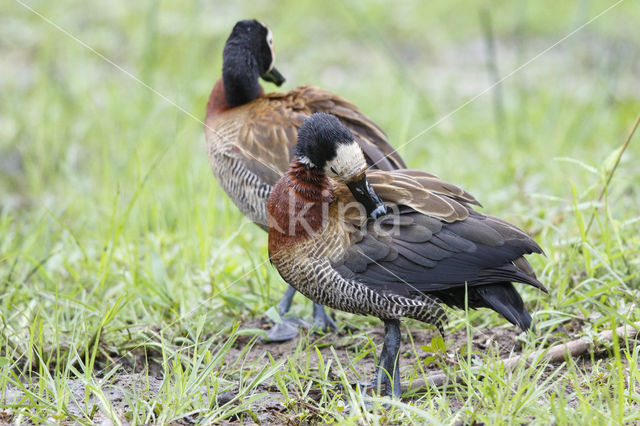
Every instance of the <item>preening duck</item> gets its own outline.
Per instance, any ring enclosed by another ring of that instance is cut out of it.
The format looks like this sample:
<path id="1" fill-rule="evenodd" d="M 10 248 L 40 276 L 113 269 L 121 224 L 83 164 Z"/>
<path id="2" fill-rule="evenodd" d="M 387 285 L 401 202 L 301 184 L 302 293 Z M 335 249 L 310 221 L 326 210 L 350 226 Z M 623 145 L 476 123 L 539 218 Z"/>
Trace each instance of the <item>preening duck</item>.
<path id="1" fill-rule="evenodd" d="M 400 342 L 399 319 L 406 317 L 433 324 L 443 333 L 445 314 L 440 303 L 465 308 L 465 283 L 469 308 L 491 308 L 525 331 L 531 327 L 531 318 L 512 282 L 527 283 L 546 292 L 523 255 L 543 252 L 537 243 L 522 231 L 503 220 L 477 212 L 470 207 L 479 202 L 469 193 L 428 173 L 415 170 L 367 171 L 367 162 L 352 133 L 332 115 L 317 113 L 310 116 L 299 130 L 296 154 L 286 174 L 278 181 L 268 201 L 269 229 L 269 258 L 283 279 L 314 302 L 350 313 L 377 316 L 385 323 L 385 339 L 375 377 L 371 385 L 385 384 L 386 395 L 401 396 L 397 358 Z"/>
<path id="2" fill-rule="evenodd" d="M 329 112 L 337 117 L 352 133 L 355 141 L 364 153 L 367 163 L 378 169 L 389 170 L 407 167 L 388 142 L 384 132 L 352 104 L 335 94 L 312 86 L 300 86 L 288 92 L 264 94 L 259 78 L 279 86 L 286 80 L 274 66 L 275 60 L 272 32 L 267 26 L 255 20 L 244 20 L 236 23 L 224 47 L 222 76 L 213 87 L 207 107 L 205 131 L 209 161 L 219 183 L 240 211 L 260 227 L 267 229 L 266 203 L 274 184 L 287 170 L 296 146 L 298 129 L 306 118 L 314 112 Z M 285 318 L 285 323 L 277 326 L 268 333 L 269 341 L 283 341 L 293 338 L 297 333 L 295 319 Z M 336 327 L 321 305 L 314 304 L 314 324 L 323 329 Z M 278 306 L 281 316 L 288 312 L 296 290 L 289 286 Z"/>

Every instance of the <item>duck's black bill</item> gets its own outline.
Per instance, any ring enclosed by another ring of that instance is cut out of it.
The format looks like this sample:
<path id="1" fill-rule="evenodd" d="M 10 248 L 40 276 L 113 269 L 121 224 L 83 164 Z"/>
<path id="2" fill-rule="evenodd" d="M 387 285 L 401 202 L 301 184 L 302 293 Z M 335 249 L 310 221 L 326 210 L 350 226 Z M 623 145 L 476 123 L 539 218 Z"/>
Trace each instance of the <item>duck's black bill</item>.
<path id="1" fill-rule="evenodd" d="M 379 196 L 375 192 L 365 177 L 359 180 L 347 183 L 348 187 L 357 201 L 361 203 L 364 206 L 369 217 L 376 219 L 381 216 L 387 214 L 387 210 Z"/>
<path id="2" fill-rule="evenodd" d="M 274 67 L 272 69 L 263 75 L 262 74 L 262 79 L 266 81 L 271 82 L 278 86 L 281 86 L 286 80 L 282 74 Z"/>

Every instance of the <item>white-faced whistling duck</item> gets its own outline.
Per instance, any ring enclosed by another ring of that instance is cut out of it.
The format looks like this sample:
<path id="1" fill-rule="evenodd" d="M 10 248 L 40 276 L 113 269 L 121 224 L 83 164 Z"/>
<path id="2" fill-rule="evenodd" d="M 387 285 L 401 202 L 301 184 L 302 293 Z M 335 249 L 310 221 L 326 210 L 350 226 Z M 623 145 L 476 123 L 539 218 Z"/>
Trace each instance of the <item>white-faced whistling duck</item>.
<path id="1" fill-rule="evenodd" d="M 331 112 L 350 130 L 364 154 L 367 162 L 380 170 L 392 170 L 406 167 L 404 162 L 387 141 L 385 133 L 353 105 L 335 94 L 312 86 L 300 86 L 286 93 L 264 94 L 258 78 L 280 86 L 285 80 L 274 66 L 275 59 L 272 34 L 269 28 L 255 20 L 245 20 L 236 23 L 224 47 L 222 77 L 214 86 L 208 102 L 205 131 L 209 159 L 213 172 L 219 183 L 242 213 L 263 229 L 267 229 L 266 203 L 273 186 L 287 170 L 294 153 L 299 128 L 307 117 L 315 112 Z M 283 317 L 284 322 L 275 326 L 267 335 L 268 341 L 285 341 L 297 336 L 297 326 L 301 321 L 288 317 Z M 314 304 L 314 325 L 321 329 L 335 328 L 335 324 L 325 311 L 323 305 Z M 281 316 L 289 311 L 295 289 L 289 286 L 278 306 Z"/>
<path id="2" fill-rule="evenodd" d="M 276 183 L 268 202 L 270 259 L 284 280 L 314 302 L 351 313 L 376 316 L 385 322 L 385 339 L 372 387 L 384 384 L 386 395 L 401 396 L 397 356 L 400 343 L 399 319 L 403 316 L 436 325 L 442 334 L 445 315 L 440 303 L 465 308 L 465 282 L 468 306 L 472 308 L 486 307 L 494 310 L 524 330 L 530 329 L 531 318 L 512 282 L 528 283 L 546 292 L 523 255 L 543 252 L 535 241 L 516 227 L 500 219 L 476 212 L 469 205 L 479 203 L 469 193 L 428 173 L 415 170 L 367 171 L 367 162 L 352 133 L 330 114 L 316 113 L 306 120 L 299 130 L 295 155 L 286 174 Z"/>

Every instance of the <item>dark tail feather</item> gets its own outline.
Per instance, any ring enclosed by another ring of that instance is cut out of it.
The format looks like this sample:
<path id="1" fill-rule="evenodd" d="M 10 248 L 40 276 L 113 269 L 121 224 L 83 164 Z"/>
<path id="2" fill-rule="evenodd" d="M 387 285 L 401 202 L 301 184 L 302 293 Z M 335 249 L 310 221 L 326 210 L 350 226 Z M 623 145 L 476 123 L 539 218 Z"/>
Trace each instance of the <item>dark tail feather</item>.
<path id="1" fill-rule="evenodd" d="M 527 331 L 531 326 L 532 319 L 525 306 L 521 297 L 511 282 L 505 282 L 495 284 L 472 287 L 469 290 L 469 296 L 471 307 L 485 307 L 493 310 L 504 316 L 507 320 L 521 328 L 523 331 Z"/>
<path id="2" fill-rule="evenodd" d="M 468 306 L 473 309 L 480 308 L 488 308 L 497 312 L 503 316 L 509 321 L 523 330 L 528 330 L 531 326 L 532 319 L 524 305 L 522 298 L 516 290 L 512 283 L 508 282 L 500 282 L 495 283 L 468 287 Z M 449 291 L 433 292 L 432 295 L 436 297 L 441 301 L 450 306 L 454 306 L 464 309 L 465 305 L 465 288 L 458 288 Z"/>

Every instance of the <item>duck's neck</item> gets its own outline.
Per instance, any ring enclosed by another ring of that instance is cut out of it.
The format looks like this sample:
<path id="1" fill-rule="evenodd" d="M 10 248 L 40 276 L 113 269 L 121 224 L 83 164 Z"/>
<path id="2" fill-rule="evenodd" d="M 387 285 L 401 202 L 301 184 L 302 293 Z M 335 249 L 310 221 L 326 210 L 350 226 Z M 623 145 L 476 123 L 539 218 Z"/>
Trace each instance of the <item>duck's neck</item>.
<path id="1" fill-rule="evenodd" d="M 323 170 L 315 168 L 311 168 L 306 164 L 294 160 L 285 176 L 278 182 L 272 192 L 268 202 L 269 230 L 269 251 L 271 255 L 282 247 L 286 247 L 294 242 L 310 238 L 317 232 L 321 230 L 329 214 L 329 206 L 333 199 L 332 187 Z"/>
<path id="2" fill-rule="evenodd" d="M 259 78 L 258 65 L 255 60 L 245 52 L 236 48 L 234 49 L 225 49 L 223 60 L 223 75 L 224 89 L 226 101 L 229 107 L 235 107 L 249 102 L 258 97 L 262 94 L 262 89 L 258 81 Z"/>
<path id="3" fill-rule="evenodd" d="M 296 193 L 307 201 L 314 202 L 330 202 L 331 198 L 330 183 L 323 169 L 312 167 L 296 158 L 292 162 L 287 173 L 291 182 L 290 186 Z"/>
<path id="4" fill-rule="evenodd" d="M 207 117 L 214 116 L 219 113 L 229 108 L 225 95 L 225 90 L 223 80 L 221 77 L 216 83 L 213 88 L 210 94 L 209 99 L 207 106 Z"/>

